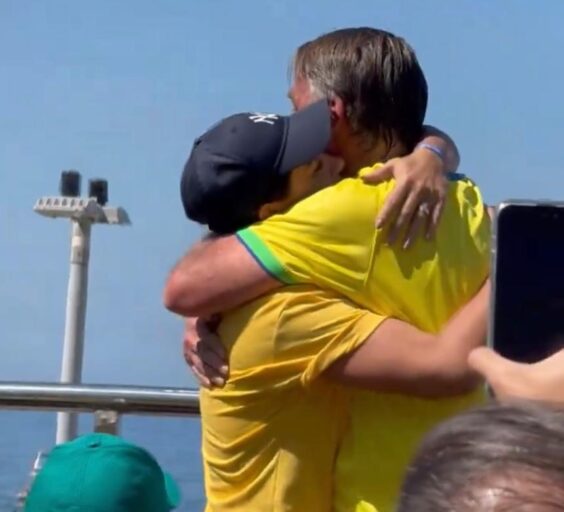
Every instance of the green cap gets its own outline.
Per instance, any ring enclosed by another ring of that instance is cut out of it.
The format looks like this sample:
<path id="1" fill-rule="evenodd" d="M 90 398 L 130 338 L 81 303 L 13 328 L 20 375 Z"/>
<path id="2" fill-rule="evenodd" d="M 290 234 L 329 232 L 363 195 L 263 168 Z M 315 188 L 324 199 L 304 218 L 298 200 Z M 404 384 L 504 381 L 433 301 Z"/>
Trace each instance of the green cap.
<path id="1" fill-rule="evenodd" d="M 43 467 L 35 478 L 26 501 L 24 512 L 167 512 L 177 507 L 180 500 L 180 492 L 172 477 L 164 473 L 154 457 L 142 448 L 127 442 L 119 437 L 107 434 L 90 434 L 57 446 L 50 453 Z"/>

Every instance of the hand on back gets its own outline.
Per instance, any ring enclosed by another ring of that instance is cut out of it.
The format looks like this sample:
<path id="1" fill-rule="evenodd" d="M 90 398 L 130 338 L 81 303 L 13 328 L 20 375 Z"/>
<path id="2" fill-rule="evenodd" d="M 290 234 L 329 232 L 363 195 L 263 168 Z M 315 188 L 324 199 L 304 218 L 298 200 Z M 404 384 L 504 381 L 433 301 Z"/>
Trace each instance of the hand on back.
<path id="1" fill-rule="evenodd" d="M 202 387 L 209 389 L 223 386 L 228 375 L 227 356 L 222 343 L 216 331 L 220 319 L 217 315 L 210 319 L 196 318 L 192 317 L 185 319 L 185 324 L 183 340 L 183 353 L 186 362 Z"/>

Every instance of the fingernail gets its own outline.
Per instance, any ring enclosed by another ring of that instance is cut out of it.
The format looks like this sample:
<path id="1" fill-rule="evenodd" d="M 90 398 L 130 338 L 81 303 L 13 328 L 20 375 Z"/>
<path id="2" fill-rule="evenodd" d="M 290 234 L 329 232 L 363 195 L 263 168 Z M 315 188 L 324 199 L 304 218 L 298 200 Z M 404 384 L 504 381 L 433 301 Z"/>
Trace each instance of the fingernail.
<path id="1" fill-rule="evenodd" d="M 221 374 L 225 376 L 226 374 L 227 376 L 228 372 L 229 369 L 227 365 L 222 365 L 219 370 Z"/>
<path id="2" fill-rule="evenodd" d="M 376 228 L 381 228 L 382 226 L 382 220 L 378 218 L 379 219 L 377 219 L 375 224 Z"/>
<path id="3" fill-rule="evenodd" d="M 225 380 L 219 377 L 215 377 L 211 379 L 211 380 L 214 385 L 215 386 L 219 387 L 223 387 L 225 383 Z"/>

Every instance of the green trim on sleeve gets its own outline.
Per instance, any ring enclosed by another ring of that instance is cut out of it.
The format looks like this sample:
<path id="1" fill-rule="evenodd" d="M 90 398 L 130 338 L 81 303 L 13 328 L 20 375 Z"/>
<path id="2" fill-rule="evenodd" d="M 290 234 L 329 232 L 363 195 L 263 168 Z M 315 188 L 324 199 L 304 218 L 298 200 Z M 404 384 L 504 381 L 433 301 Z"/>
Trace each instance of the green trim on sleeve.
<path id="1" fill-rule="evenodd" d="M 295 280 L 287 271 L 282 264 L 268 247 L 266 243 L 250 228 L 246 228 L 237 232 L 236 236 L 262 268 L 273 277 L 285 284 L 296 284 Z"/>

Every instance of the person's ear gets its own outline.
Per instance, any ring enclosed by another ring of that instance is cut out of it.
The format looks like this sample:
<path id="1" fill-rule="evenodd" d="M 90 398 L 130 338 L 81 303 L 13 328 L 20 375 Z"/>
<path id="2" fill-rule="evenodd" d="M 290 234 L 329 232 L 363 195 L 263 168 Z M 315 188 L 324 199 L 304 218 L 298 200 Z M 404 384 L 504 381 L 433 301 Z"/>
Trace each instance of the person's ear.
<path id="1" fill-rule="evenodd" d="M 277 202 L 270 202 L 272 203 L 267 203 L 263 205 L 259 208 L 258 215 L 259 220 L 263 221 L 264 220 L 278 212 L 280 210 L 275 206 L 277 206 Z"/>
<path id="2" fill-rule="evenodd" d="M 346 112 L 345 105 L 342 99 L 338 96 L 332 96 L 329 100 L 330 113 L 331 121 L 332 126 L 334 126 L 346 118 Z"/>

